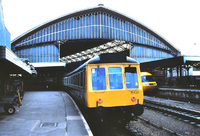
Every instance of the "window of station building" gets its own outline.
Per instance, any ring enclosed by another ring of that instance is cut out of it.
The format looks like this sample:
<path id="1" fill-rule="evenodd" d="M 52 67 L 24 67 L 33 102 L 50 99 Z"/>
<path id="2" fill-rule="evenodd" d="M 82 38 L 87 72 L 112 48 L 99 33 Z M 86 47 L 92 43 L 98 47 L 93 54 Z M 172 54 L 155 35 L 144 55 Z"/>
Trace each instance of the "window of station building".
<path id="1" fill-rule="evenodd" d="M 123 84 L 122 75 L 122 71 L 121 67 L 109 67 L 108 70 L 109 78 L 109 82 L 110 88 L 111 90 L 116 89 L 123 89 Z"/>
<path id="2" fill-rule="evenodd" d="M 106 79 L 105 68 L 93 68 L 91 69 L 92 81 L 92 86 L 93 90 L 106 90 Z"/>
<path id="3" fill-rule="evenodd" d="M 138 88 L 138 82 L 137 69 L 134 67 L 125 67 L 125 73 L 126 87 L 127 89 L 131 89 Z"/>

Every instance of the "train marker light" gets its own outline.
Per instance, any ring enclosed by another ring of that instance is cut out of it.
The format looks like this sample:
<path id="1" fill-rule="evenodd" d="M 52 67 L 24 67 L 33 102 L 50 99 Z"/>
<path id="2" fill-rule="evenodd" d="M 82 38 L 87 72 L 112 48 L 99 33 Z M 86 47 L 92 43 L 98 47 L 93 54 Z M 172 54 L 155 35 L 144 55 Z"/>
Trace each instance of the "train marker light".
<path id="1" fill-rule="evenodd" d="M 137 100 L 135 99 L 137 98 L 133 97 L 131 99 L 133 102 Z"/>
<path id="2" fill-rule="evenodd" d="M 99 99 L 98 102 L 100 104 L 104 101 L 101 99 Z"/>

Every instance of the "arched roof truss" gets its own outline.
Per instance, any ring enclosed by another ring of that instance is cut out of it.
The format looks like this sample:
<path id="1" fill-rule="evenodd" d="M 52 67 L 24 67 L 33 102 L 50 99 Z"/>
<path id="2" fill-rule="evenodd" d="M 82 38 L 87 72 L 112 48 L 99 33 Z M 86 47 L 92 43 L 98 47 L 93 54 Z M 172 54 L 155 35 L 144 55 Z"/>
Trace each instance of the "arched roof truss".
<path id="1" fill-rule="evenodd" d="M 29 31 L 12 41 L 12 49 L 15 51 L 21 48 L 28 48 L 29 46 L 33 46 L 50 44 L 54 44 L 58 41 L 62 41 L 63 43 L 67 43 L 68 41 L 85 40 L 97 39 L 100 40 L 108 40 L 112 41 L 114 40 L 130 42 L 137 46 L 145 46 L 158 49 L 168 53 L 172 55 L 172 56 L 176 56 L 180 55 L 180 51 L 172 45 L 159 35 L 154 32 L 150 29 L 138 22 L 126 16 L 114 11 L 104 7 L 101 6 L 93 8 L 84 10 L 63 16 L 56 19 L 43 24 Z M 82 48 L 77 52 L 81 52 Z"/>

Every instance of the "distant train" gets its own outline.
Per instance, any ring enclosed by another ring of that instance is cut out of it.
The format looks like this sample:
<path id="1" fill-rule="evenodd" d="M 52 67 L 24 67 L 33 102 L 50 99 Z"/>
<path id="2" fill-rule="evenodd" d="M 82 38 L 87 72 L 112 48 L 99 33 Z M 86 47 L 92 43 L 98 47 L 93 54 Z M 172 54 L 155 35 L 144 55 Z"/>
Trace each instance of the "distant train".
<path id="1" fill-rule="evenodd" d="M 121 54 L 112 54 L 103 54 L 99 56 L 93 58 L 89 60 L 79 67 L 70 73 L 66 74 L 63 79 L 63 83 L 65 87 L 69 87 L 70 93 L 74 96 L 84 105 L 89 109 L 94 111 L 99 114 L 107 116 L 108 111 L 112 116 L 116 116 L 119 120 L 129 120 L 133 118 L 133 116 L 141 116 L 144 110 L 142 104 L 143 106 L 143 94 L 139 63 L 135 60 L 131 58 Z"/>
<path id="2" fill-rule="evenodd" d="M 152 75 L 153 74 L 151 74 L 147 72 L 141 72 L 142 83 L 143 87 L 143 91 L 146 92 L 155 91 L 157 87 L 157 84 L 155 80 Z"/>

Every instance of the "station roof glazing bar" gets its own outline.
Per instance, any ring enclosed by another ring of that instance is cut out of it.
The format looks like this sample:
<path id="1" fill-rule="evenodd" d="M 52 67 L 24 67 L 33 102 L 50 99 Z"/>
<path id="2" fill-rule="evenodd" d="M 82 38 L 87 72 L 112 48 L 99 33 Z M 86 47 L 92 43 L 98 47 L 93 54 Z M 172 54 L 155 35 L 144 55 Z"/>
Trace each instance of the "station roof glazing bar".
<path id="1" fill-rule="evenodd" d="M 132 46 L 131 44 L 124 41 L 114 40 L 115 41 L 108 42 L 104 44 L 100 45 L 96 47 L 85 50 L 78 53 L 72 54 L 68 56 L 62 57 L 60 60 L 60 61 L 68 63 L 76 62 L 81 61 L 92 58 L 95 56 L 106 53 L 111 53 L 122 52 L 130 49 Z"/>

